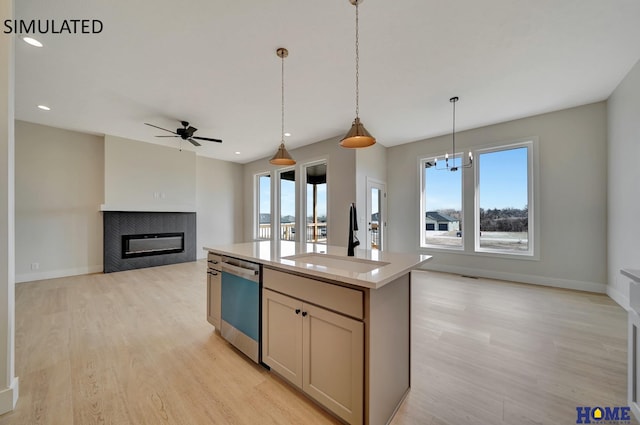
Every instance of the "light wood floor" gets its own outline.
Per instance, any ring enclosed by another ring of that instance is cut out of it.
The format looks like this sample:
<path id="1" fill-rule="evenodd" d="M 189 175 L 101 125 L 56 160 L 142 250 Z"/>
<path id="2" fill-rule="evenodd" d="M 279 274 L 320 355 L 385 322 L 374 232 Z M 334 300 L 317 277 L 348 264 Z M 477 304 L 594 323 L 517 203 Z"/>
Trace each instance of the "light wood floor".
<path id="1" fill-rule="evenodd" d="M 205 262 L 191 263 L 109 274 L 100 274 L 18 284 L 16 290 L 16 372 L 20 379 L 20 397 L 16 410 L 0 417 L 0 425 L 64 424 L 69 425 L 110 424 L 334 424 L 334 419 L 268 372 L 246 360 L 215 333 L 205 319 Z M 392 424 L 470 425 L 479 424 L 575 424 L 577 405 L 626 406 L 626 313 L 606 296 L 433 273 L 414 274 L 412 310 L 413 321 L 412 390 Z"/>

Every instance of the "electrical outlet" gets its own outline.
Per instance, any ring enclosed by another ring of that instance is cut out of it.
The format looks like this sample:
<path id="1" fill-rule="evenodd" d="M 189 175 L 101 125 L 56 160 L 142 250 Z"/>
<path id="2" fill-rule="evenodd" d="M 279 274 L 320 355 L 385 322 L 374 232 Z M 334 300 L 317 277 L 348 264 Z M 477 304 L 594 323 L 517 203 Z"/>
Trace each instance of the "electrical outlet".
<path id="1" fill-rule="evenodd" d="M 33 263 L 31 263 L 31 269 L 32 271 L 36 271 L 39 270 L 39 263 L 35 262 Z"/>

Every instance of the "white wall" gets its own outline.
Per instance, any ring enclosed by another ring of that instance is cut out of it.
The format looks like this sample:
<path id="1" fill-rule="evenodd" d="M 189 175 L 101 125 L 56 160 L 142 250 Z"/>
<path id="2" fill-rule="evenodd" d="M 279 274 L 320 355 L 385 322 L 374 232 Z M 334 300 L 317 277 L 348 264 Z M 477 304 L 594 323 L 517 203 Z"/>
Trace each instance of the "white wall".
<path id="1" fill-rule="evenodd" d="M 296 161 L 296 185 L 300 182 L 301 171 L 303 164 L 323 158 L 327 158 L 327 181 L 328 205 L 327 218 L 328 222 L 327 231 L 328 243 L 332 245 L 347 246 L 348 234 L 349 204 L 356 201 L 356 163 L 354 150 L 340 148 L 339 143 L 339 138 L 333 138 L 288 151 Z M 276 176 L 276 170 L 283 167 L 275 167 L 268 163 L 269 158 L 264 158 L 244 165 L 244 241 L 253 241 L 256 213 L 254 208 L 255 190 L 255 175 L 262 172 L 270 171 L 272 176 Z M 303 218 L 297 213 L 297 228 L 303 228 Z M 274 154 L 277 147 L 274 143 Z M 301 193 L 299 186 L 297 193 Z"/>
<path id="2" fill-rule="evenodd" d="M 14 409 L 18 398 L 19 386 L 18 379 L 15 375 L 15 287 L 14 246 L 15 231 L 14 226 L 14 193 L 15 152 L 14 133 L 14 44 L 15 37 L 0 37 L 0 44 L 0 415 Z M 0 0 L 0 15 L 9 18 L 13 17 L 13 0 Z"/>
<path id="3" fill-rule="evenodd" d="M 101 137 L 24 122 L 16 120 L 16 278 L 18 282 L 102 271 L 103 256 L 102 217 L 99 207 L 104 198 L 104 143 Z M 38 270 L 31 270 L 31 263 L 38 263 Z"/>
<path id="4" fill-rule="evenodd" d="M 458 147 L 480 146 L 495 142 L 506 142 L 533 136 L 539 137 L 539 208 L 541 228 L 539 261 L 500 258 L 456 253 L 431 252 L 434 256 L 427 268 L 494 278 L 602 292 L 606 289 L 607 223 L 606 103 L 601 102 L 579 107 L 457 133 L 456 140 Z M 388 235 L 389 249 L 393 251 L 417 251 L 419 246 L 419 183 L 418 158 L 443 153 L 450 148 L 451 135 L 388 148 Z"/>
<path id="5" fill-rule="evenodd" d="M 196 211 L 196 156 L 194 152 L 183 150 L 106 135 L 104 153 L 104 186 L 104 202 L 106 210 L 129 211 L 168 211 L 189 212 Z"/>
<path id="6" fill-rule="evenodd" d="M 243 166 L 239 164 L 202 157 L 196 157 L 196 194 L 197 216 L 197 258 L 206 258 L 206 253 L 201 247 L 207 246 L 231 244 L 242 241 L 243 228 L 242 224 L 243 198 Z"/>
<path id="7" fill-rule="evenodd" d="M 625 268 L 640 269 L 640 192 L 640 168 L 637 161 L 640 156 L 640 62 L 638 62 L 619 85 L 607 101 L 608 123 L 608 281 L 607 293 L 624 307 L 628 307 L 629 287 L 629 280 L 620 275 L 620 269 Z"/>

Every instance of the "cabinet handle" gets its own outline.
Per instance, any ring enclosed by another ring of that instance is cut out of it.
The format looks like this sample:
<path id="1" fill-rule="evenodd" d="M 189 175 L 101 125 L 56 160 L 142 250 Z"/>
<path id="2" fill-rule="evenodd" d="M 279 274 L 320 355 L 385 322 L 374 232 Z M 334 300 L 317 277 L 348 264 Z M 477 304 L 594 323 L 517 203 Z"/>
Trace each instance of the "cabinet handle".
<path id="1" fill-rule="evenodd" d="M 210 272 L 212 271 L 208 272 L 208 274 L 213 276 L 217 276 L 219 274 L 216 272 Z"/>
<path id="2" fill-rule="evenodd" d="M 217 264 L 218 264 L 218 261 L 214 260 L 208 260 L 208 263 Z"/>
<path id="3" fill-rule="evenodd" d="M 295 313 L 296 315 L 300 313 L 302 311 L 299 309 L 295 309 Z"/>
<path id="4" fill-rule="evenodd" d="M 308 313 L 306 312 L 302 312 L 302 316 L 305 317 L 306 317 Z"/>

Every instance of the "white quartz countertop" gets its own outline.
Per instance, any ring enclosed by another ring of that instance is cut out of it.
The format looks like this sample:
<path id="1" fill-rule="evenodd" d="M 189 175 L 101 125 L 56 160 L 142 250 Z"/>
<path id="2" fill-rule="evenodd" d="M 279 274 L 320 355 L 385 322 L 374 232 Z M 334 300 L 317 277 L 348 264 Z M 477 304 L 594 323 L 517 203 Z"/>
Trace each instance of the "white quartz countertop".
<path id="1" fill-rule="evenodd" d="M 621 269 L 621 274 L 622 274 L 630 278 L 635 281 L 635 282 L 640 283 L 640 269 Z"/>
<path id="2" fill-rule="evenodd" d="M 410 253 L 397 253 L 356 248 L 354 257 L 347 257 L 347 247 L 330 246 L 319 244 L 282 241 L 278 243 L 272 243 L 268 241 L 259 241 L 220 246 L 203 247 L 209 252 L 255 262 L 285 271 L 290 271 L 310 276 L 314 276 L 368 288 L 377 289 L 432 259 L 430 255 Z M 298 258 L 289 258 L 293 256 Z"/>

